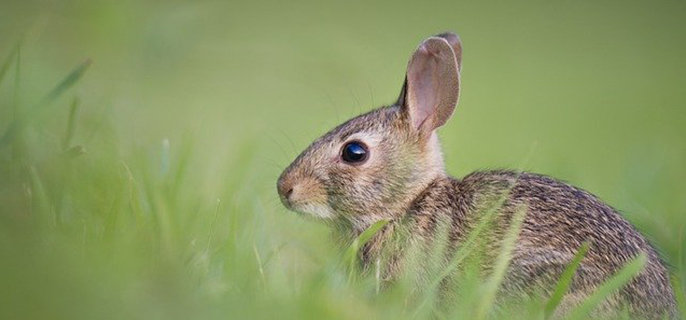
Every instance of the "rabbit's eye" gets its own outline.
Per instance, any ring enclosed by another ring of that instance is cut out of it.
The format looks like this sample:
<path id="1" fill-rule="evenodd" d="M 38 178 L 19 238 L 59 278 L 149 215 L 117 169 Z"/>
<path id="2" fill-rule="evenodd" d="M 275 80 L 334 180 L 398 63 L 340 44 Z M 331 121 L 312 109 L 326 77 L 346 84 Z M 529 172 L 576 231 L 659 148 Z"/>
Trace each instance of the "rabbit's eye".
<path id="1" fill-rule="evenodd" d="M 345 162 L 350 163 L 360 163 L 366 160 L 368 154 L 367 147 L 363 143 L 356 141 L 352 141 L 345 144 L 342 150 L 341 157 Z"/>

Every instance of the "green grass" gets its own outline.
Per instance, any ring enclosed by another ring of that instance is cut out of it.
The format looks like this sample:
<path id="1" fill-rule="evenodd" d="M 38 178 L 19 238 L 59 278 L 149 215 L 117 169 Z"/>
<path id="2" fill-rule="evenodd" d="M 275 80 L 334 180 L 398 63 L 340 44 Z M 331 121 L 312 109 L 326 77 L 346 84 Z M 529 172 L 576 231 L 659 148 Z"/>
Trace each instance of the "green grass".
<path id="1" fill-rule="evenodd" d="M 440 131 L 448 171 L 457 177 L 482 168 L 508 167 L 549 174 L 585 188 L 617 208 L 650 239 L 670 266 L 682 310 L 686 288 L 686 97 L 685 91 L 686 7 L 682 2 L 519 2 L 515 4 L 476 2 L 275 2 L 173 2 L 107 1 L 89 2 L 8 1 L 0 15 L 0 147 L 0 318 L 316 318 L 469 318 L 516 314 L 523 318 L 543 318 L 554 311 L 560 295 L 498 310 L 492 301 L 502 274 L 483 280 L 470 259 L 479 243 L 475 232 L 443 270 L 431 270 L 435 277 L 424 292 L 413 292 L 410 278 L 383 291 L 375 271 L 360 276 L 349 263 L 366 236 L 353 245 L 334 243 L 327 227 L 287 211 L 278 200 L 274 184 L 281 170 L 317 136 L 351 116 L 392 101 L 397 96 L 409 54 L 425 36 L 449 29 L 460 33 L 465 46 L 462 97 L 454 118 Z M 640 268 L 640 258 L 625 267 L 571 315 L 581 318 Z M 459 285 L 455 299 L 442 300 L 437 289 L 444 280 Z M 557 285 L 564 293 L 573 274 L 573 263 Z M 498 271 L 506 267 L 508 253 L 504 245 Z"/>
<path id="2" fill-rule="evenodd" d="M 572 279 L 581 262 L 590 248 L 590 242 L 585 242 L 580 248 L 577 253 L 563 272 L 552 294 L 545 306 L 544 315 L 546 320 L 554 316 L 554 312 L 559 305 L 570 286 L 572 281 Z"/>
<path id="3" fill-rule="evenodd" d="M 645 254 L 641 254 L 627 263 L 627 264 L 615 273 L 611 278 L 607 279 L 605 283 L 597 288 L 592 295 L 591 295 L 574 310 L 569 314 L 569 319 L 587 319 L 595 307 L 597 306 L 607 297 L 618 290 L 635 276 L 642 271 L 646 263 L 647 259 Z"/>

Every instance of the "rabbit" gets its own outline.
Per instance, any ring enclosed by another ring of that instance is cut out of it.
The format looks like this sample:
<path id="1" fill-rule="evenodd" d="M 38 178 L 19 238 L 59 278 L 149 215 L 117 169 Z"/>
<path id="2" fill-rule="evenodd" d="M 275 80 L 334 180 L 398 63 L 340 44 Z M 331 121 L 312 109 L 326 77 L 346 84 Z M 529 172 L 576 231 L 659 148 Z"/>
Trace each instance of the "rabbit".
<path id="1" fill-rule="evenodd" d="M 379 259 L 385 246 L 392 247 L 390 240 L 403 223 L 409 225 L 408 234 L 418 239 L 430 239 L 436 235 L 437 221 L 448 221 L 448 240 L 457 248 L 490 204 L 504 197 L 498 206 L 492 232 L 483 237 L 496 248 L 517 211 L 524 210 L 522 221 L 501 288 L 504 292 L 527 292 L 527 287 L 536 285 L 550 292 L 560 275 L 584 243 L 589 242 L 590 248 L 573 277 L 573 281 L 558 310 L 563 313 L 577 305 L 600 285 L 635 257 L 644 252 L 648 262 L 639 274 L 596 309 L 599 314 L 608 315 L 628 311 L 632 317 L 651 318 L 677 318 L 677 308 L 667 269 L 655 250 L 644 237 L 614 209 L 589 192 L 544 175 L 507 170 L 477 171 L 459 179 L 447 174 L 436 131 L 453 115 L 459 98 L 462 45 L 460 38 L 454 33 L 443 33 L 428 38 L 419 45 L 409 61 L 404 84 L 396 102 L 351 119 L 317 139 L 292 162 L 278 178 L 277 189 L 281 201 L 289 209 L 331 225 L 351 240 L 380 219 L 390 221 L 364 245 L 360 253 L 361 263 L 367 268 Z M 384 270 L 384 278 L 393 280 L 399 273 L 400 265 L 387 258 L 389 264 Z M 400 256 L 405 248 L 390 248 L 394 256 Z M 484 269 L 492 268 L 491 262 L 486 258 Z"/>

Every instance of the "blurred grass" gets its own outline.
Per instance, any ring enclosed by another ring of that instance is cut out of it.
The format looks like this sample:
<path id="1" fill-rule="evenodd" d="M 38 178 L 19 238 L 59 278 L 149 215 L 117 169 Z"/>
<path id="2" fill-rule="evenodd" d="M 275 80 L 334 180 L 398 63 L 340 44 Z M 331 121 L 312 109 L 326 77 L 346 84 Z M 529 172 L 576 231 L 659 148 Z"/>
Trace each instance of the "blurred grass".
<path id="1" fill-rule="evenodd" d="M 329 239 L 327 228 L 283 210 L 275 194 L 275 180 L 282 169 L 315 137 L 355 114 L 392 101 L 398 94 L 408 56 L 421 39 L 442 30 L 459 32 L 465 45 L 462 100 L 453 120 L 441 131 L 448 170 L 458 177 L 479 168 L 516 167 L 527 158 L 525 169 L 552 175 L 592 191 L 620 210 L 659 248 L 685 292 L 686 170 L 686 60 L 686 3 L 679 1 L 473 2 L 336 2 L 102 1 L 4 1 L 0 16 L 0 132 L 4 132 L 34 106 L 78 64 L 89 58 L 94 62 L 79 81 L 51 99 L 51 108 L 40 111 L 0 152 L 0 278 L 1 318 L 277 318 L 391 318 L 412 316 L 401 290 L 375 297 L 374 283 L 350 282 L 340 263 L 344 252 Z M 464 288 L 478 288 L 478 281 L 466 275 Z"/>

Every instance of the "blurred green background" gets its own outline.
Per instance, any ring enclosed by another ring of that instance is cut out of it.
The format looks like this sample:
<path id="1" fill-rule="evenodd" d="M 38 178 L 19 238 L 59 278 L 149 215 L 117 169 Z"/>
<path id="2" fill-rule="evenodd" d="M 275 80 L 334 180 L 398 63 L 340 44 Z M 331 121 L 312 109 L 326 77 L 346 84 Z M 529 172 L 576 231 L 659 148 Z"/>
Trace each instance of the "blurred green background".
<path id="1" fill-rule="evenodd" d="M 3 1 L 0 5 L 0 61 L 6 66 L 0 84 L 0 133 L 19 121 L 21 128 L 0 150 L 0 317 L 5 318 L 377 318 L 407 317 L 403 298 L 373 298 L 362 285 L 350 284 L 339 264 L 340 248 L 329 239 L 327 227 L 287 212 L 278 201 L 274 183 L 283 168 L 316 137 L 352 116 L 394 101 L 398 94 L 410 54 L 423 38 L 448 29 L 461 35 L 464 46 L 461 102 L 452 120 L 440 131 L 449 172 L 458 177 L 477 169 L 510 167 L 552 175 L 591 191 L 624 213 L 660 250 L 681 284 L 686 276 L 686 76 L 686 1 L 335 1 Z M 76 84 L 46 104 L 44 96 L 87 58 L 93 62 Z"/>

